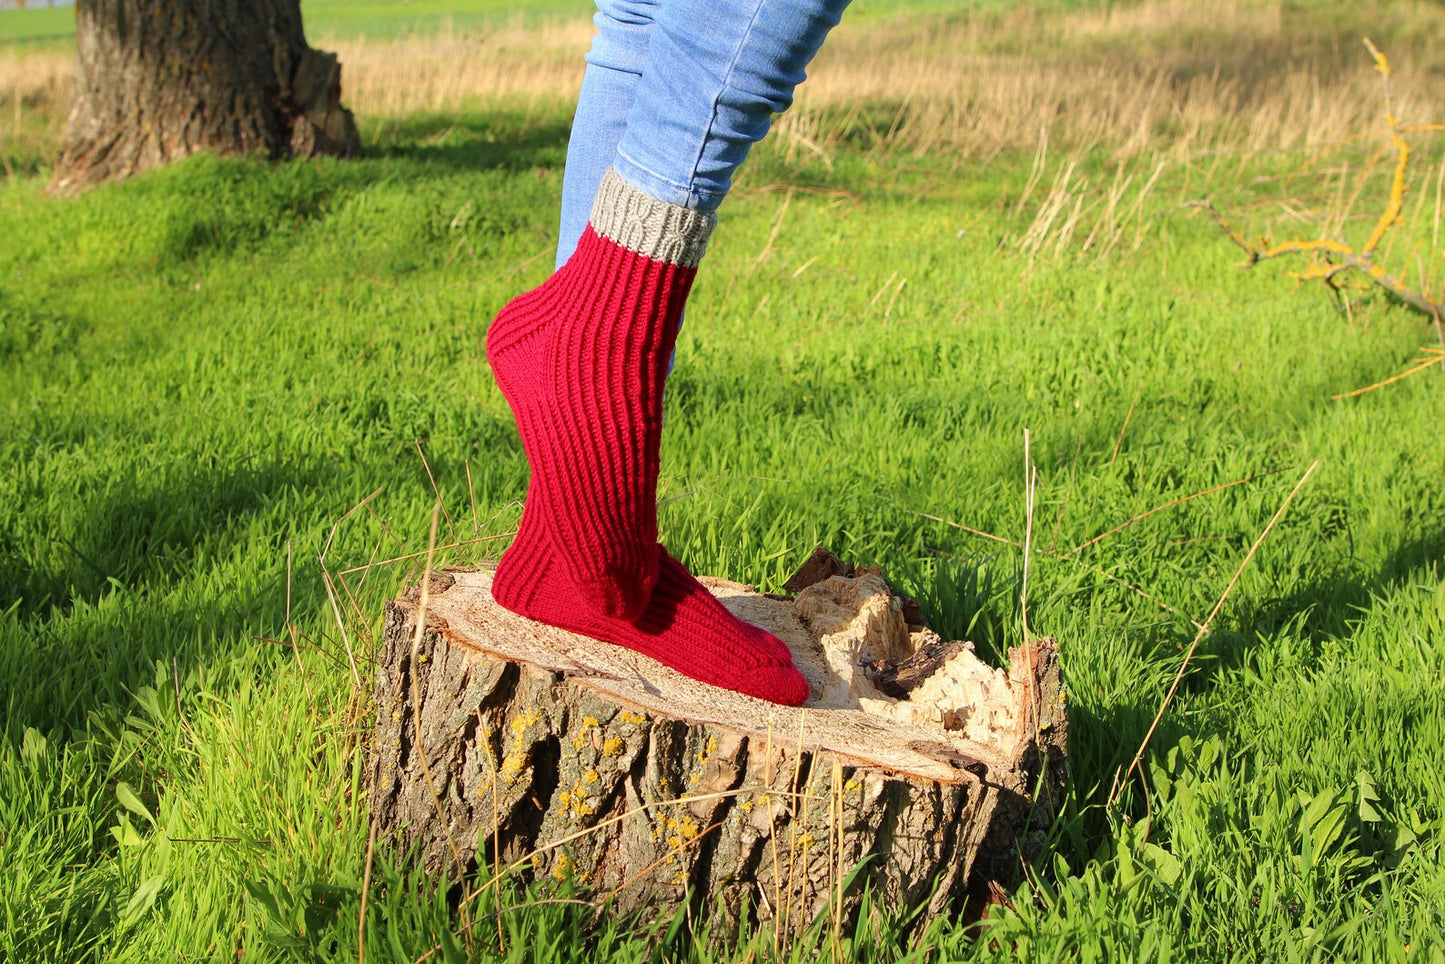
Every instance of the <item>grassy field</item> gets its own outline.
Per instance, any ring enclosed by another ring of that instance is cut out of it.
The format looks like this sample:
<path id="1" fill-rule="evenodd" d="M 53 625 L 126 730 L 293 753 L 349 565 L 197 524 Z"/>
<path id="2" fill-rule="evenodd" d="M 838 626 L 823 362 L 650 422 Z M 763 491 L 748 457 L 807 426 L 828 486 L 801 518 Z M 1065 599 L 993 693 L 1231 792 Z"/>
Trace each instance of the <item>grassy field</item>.
<path id="1" fill-rule="evenodd" d="M 745 170 L 699 279 L 669 390 L 660 513 L 664 541 L 691 568 L 775 588 L 817 544 L 882 569 L 922 601 L 936 627 L 996 655 L 1020 638 L 1020 549 L 1023 532 L 1023 429 L 1031 429 L 1039 482 L 1028 606 L 1031 628 L 1059 639 L 1071 701 L 1070 797 L 1047 856 L 981 926 L 943 920 L 901 945 L 888 924 L 796 948 L 789 960 L 1128 959 L 1445 961 L 1445 381 L 1433 370 L 1353 399 L 1331 398 L 1402 371 L 1435 336 L 1421 316 L 1378 294 L 1296 286 L 1283 263 L 1239 271 L 1237 252 L 1185 201 L 1211 195 L 1251 232 L 1367 234 L 1386 187 L 1377 138 L 1320 150 L 1381 125 L 1379 89 L 1358 36 L 1392 44 L 1402 117 L 1435 122 L 1445 54 L 1429 43 L 1445 13 L 1428 3 L 1291 6 L 1243 0 L 1219 9 L 1159 0 L 1113 8 L 886 11 L 835 38 L 798 105 Z M 0 158 L 0 563 L 0 961 L 339 960 L 499 960 L 698 961 L 775 958 L 768 935 L 712 951 L 679 921 L 614 920 L 518 879 L 500 913 L 459 938 L 454 895 L 377 850 L 365 915 L 366 801 L 358 791 L 370 709 L 364 682 L 384 600 L 416 577 L 437 493 L 449 510 L 444 562 L 497 556 L 519 516 L 527 464 L 481 351 L 486 324 L 504 301 L 548 274 L 577 53 L 587 31 L 574 20 L 509 21 L 489 72 L 433 88 L 408 65 L 419 44 L 470 44 L 459 26 L 420 30 L 379 3 L 320 23 L 354 73 L 367 154 L 358 161 L 267 164 L 204 157 L 63 203 L 42 193 L 61 120 L 63 80 L 31 81 L 56 52 L 0 48 Z M 1381 254 L 1416 287 L 1445 288 L 1440 216 L 1445 140 L 1419 133 L 1405 216 Z M 1315 471 L 1232 592 L 1116 811 L 1105 806 L 1202 622 L 1273 513 L 1315 460 Z M 506 89 L 494 78 L 536 68 L 536 89 Z"/>
<path id="2" fill-rule="evenodd" d="M 587 18 L 596 10 L 591 0 L 528 0 L 520 4 L 512 0 L 467 0 L 463 3 L 421 0 L 303 0 L 302 12 L 310 34 L 388 40 L 400 36 L 458 32 L 484 32 L 506 24 L 521 23 L 532 24 L 560 19 Z M 26 9 L 0 9 L 0 45 L 38 45 L 61 44 L 74 37 L 74 2 L 56 6 L 31 6 Z M 1016 0 L 855 0 L 851 18 L 893 15 L 898 12 L 921 13 L 1004 10 L 1014 6 Z M 1105 7 L 1108 0 L 1033 0 L 1036 7 L 1054 9 Z"/>

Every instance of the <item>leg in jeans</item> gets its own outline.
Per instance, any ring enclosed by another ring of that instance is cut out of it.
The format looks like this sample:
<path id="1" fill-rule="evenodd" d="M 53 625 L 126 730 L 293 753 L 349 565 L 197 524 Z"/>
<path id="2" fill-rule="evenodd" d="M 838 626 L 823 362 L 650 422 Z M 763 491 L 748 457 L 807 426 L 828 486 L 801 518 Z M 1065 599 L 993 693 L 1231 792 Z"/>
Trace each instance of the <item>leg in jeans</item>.
<path id="1" fill-rule="evenodd" d="M 638 650 L 700 680 L 779 702 L 799 703 L 808 691 L 781 641 L 734 619 L 657 544 L 656 494 L 663 386 L 683 307 L 732 174 L 767 131 L 773 114 L 786 108 L 805 68 L 847 0 L 662 0 L 655 13 L 642 70 L 611 169 L 603 175 L 577 248 L 548 283 L 508 304 L 488 332 L 488 357 L 516 418 L 533 473 L 520 533 L 500 564 L 492 592 L 500 603 L 524 615 Z"/>
<path id="2" fill-rule="evenodd" d="M 773 115 L 785 111 L 792 103 L 793 90 L 805 77 L 804 71 L 831 28 L 836 25 L 849 0 L 663 0 L 650 37 L 644 82 L 638 86 L 614 166 L 622 178 L 651 196 L 692 210 L 715 211 L 731 187 L 732 175 L 745 160 L 752 145 L 767 135 Z"/>
<path id="3" fill-rule="evenodd" d="M 659 0 L 598 0 L 595 21 L 598 31 L 587 54 L 587 66 L 572 127 L 564 173 L 560 228 L 555 268 L 561 268 L 574 251 L 586 227 L 597 191 L 622 139 L 646 58 Z"/>

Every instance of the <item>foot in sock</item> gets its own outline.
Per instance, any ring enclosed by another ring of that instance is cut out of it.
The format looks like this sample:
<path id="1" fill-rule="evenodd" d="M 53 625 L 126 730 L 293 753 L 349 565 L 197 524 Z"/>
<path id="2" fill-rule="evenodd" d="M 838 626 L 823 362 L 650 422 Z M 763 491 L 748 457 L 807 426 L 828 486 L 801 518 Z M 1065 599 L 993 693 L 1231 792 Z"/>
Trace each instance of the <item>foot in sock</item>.
<path id="1" fill-rule="evenodd" d="M 643 613 L 659 573 L 655 499 L 661 431 L 663 387 L 683 308 L 715 217 L 653 199 L 609 171 L 598 193 L 591 220 L 573 256 L 545 284 L 507 304 L 487 332 L 487 357 L 513 412 L 546 512 L 538 519 L 579 597 L 602 615 L 631 620 Z"/>
<path id="2" fill-rule="evenodd" d="M 700 681 L 776 703 L 798 706 L 808 698 L 809 686 L 793 664 L 790 651 L 782 641 L 763 630 L 737 619 L 657 543 L 652 546 L 659 574 L 649 602 L 635 622 L 603 615 L 579 603 L 541 520 L 547 506 L 536 485 L 531 486 L 518 535 L 499 563 L 492 585 L 493 598 L 506 609 L 541 622 L 640 652 Z"/>

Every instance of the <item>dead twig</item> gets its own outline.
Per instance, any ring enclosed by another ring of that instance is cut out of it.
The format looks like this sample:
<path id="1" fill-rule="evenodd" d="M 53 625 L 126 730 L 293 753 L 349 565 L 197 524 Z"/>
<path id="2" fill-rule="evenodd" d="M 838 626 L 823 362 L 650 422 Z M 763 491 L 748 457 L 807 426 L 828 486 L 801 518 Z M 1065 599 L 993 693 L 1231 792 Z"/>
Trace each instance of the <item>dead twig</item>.
<path id="1" fill-rule="evenodd" d="M 939 522 L 976 536 L 998 542 L 1018 548 L 1022 548 L 1023 544 L 1017 541 L 1003 537 L 925 512 L 917 511 L 916 514 L 924 518 Z"/>
<path id="2" fill-rule="evenodd" d="M 1196 499 L 1263 478 L 1277 474 L 1285 469 L 1276 469 L 1217 485 L 1210 488 L 1178 498 L 1138 514 L 1077 546 L 1060 558 L 1073 556 L 1132 525 L 1155 514 Z"/>
<path id="3" fill-rule="evenodd" d="M 376 822 L 373 818 L 370 828 L 365 858 L 363 879 L 358 916 L 358 964 L 365 964 L 365 948 L 366 914 L 373 871 L 375 843 L 377 832 Z"/>
<path id="4" fill-rule="evenodd" d="M 1024 433 L 1025 478 L 1025 533 L 1024 537 L 1020 601 L 1023 643 L 1028 644 L 1031 638 L 1028 620 L 1027 602 L 1029 567 L 1031 551 L 1035 501 L 1037 482 L 1037 470 L 1031 460 L 1031 432 L 1025 428 Z"/>
<path id="5" fill-rule="evenodd" d="M 1292 254 L 1321 253 L 1331 260 L 1292 274 L 1300 281 L 1320 280 L 1335 289 L 1337 277 L 1344 271 L 1353 269 L 1361 272 L 1377 285 L 1433 319 L 1438 314 L 1445 317 L 1445 306 L 1410 288 L 1404 279 L 1376 263 L 1373 257 L 1373 248 L 1357 251 L 1346 241 L 1326 239 L 1304 240 L 1291 240 L 1274 245 L 1255 245 L 1244 238 L 1206 198 L 1189 202 L 1184 206 L 1205 210 L 1232 241 L 1246 252 L 1247 258 L 1239 266 L 1247 269 L 1261 262 Z"/>
<path id="6" fill-rule="evenodd" d="M 413 714 L 414 744 L 438 818 L 445 834 L 448 847 L 456 864 L 459 881 L 465 877 L 465 866 L 442 809 L 442 798 L 429 764 L 420 711 L 421 704 L 417 671 L 421 643 L 425 635 L 427 607 L 429 602 L 430 585 L 439 518 L 445 509 L 439 499 L 433 509 L 426 562 L 421 581 L 415 628 L 411 646 L 409 669 Z M 470 922 L 469 909 L 464 904 L 458 908 L 465 924 Z"/>
<path id="7" fill-rule="evenodd" d="M 1124 438 L 1135 408 L 1142 393 L 1143 387 L 1142 382 L 1137 388 L 1126 414 L 1111 455 L 1110 464 L 1112 464 L 1117 460 Z"/>
<path id="8" fill-rule="evenodd" d="M 1276 244 L 1263 237 L 1254 243 L 1243 236 L 1208 198 L 1188 202 L 1185 206 L 1206 211 L 1230 241 L 1246 253 L 1240 266 L 1247 269 L 1262 262 L 1293 255 L 1318 256 L 1319 261 L 1292 275 L 1299 281 L 1321 281 L 1338 296 L 1341 292 L 1340 275 L 1351 270 L 1361 273 L 1367 280 L 1429 317 L 1435 324 L 1437 335 L 1445 345 L 1445 327 L 1440 323 L 1445 314 L 1445 304 L 1433 298 L 1422 275 L 1420 291 L 1410 285 L 1403 275 L 1391 272 L 1375 255 L 1390 230 L 1401 223 L 1412 151 L 1406 133 L 1445 131 L 1445 124 L 1403 124 L 1395 113 L 1391 85 L 1391 67 L 1385 54 L 1367 37 L 1364 42 L 1382 78 L 1386 132 L 1390 142 L 1383 152 L 1395 154 L 1389 197 L 1366 240 L 1357 246 L 1342 238 L 1291 239 Z M 1367 165 L 1366 174 L 1374 167 Z"/>
<path id="9" fill-rule="evenodd" d="M 1198 629 L 1202 624 L 1173 606 L 1161 600 L 1139 587 L 1095 565 L 1079 560 L 1068 555 L 1039 551 L 1044 557 L 1057 562 L 1072 561 L 1087 571 L 1117 584 L 1139 596 L 1155 604 L 1168 613 L 1186 621 Z M 919 512 L 918 515 L 961 529 L 971 534 L 1020 548 L 1023 544 L 935 516 Z M 929 553 L 946 558 L 957 558 L 955 554 L 933 548 L 927 548 Z"/>
<path id="10" fill-rule="evenodd" d="M 445 518 L 453 542 L 457 542 L 457 535 L 452 518 L 446 507 L 428 461 L 421 444 L 421 439 L 414 439 L 414 444 L 424 467 L 429 481 L 432 487 L 442 514 Z"/>
<path id="11" fill-rule="evenodd" d="M 1411 367 L 1400 373 L 1370 385 L 1349 392 L 1333 395 L 1332 399 L 1339 399 L 1355 397 L 1396 382 L 1425 369 L 1437 365 L 1445 365 L 1445 348 L 1422 348 L 1422 359 L 1418 360 Z"/>

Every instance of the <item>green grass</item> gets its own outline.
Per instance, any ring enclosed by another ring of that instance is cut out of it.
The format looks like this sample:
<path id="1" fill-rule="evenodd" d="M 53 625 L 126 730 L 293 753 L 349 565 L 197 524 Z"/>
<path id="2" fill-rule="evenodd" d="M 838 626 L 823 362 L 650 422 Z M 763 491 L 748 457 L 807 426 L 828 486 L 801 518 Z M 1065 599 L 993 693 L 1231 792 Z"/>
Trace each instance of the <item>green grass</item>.
<path id="1" fill-rule="evenodd" d="M 763 148 L 728 205 L 693 299 L 669 390 L 660 514 L 664 541 L 692 568 L 774 587 L 818 544 L 880 567 L 923 601 L 936 626 L 997 655 L 1020 635 L 1018 551 L 923 518 L 924 512 L 1014 539 L 1022 536 L 1022 429 L 1031 428 L 1040 484 L 1028 613 L 1034 630 L 1059 638 L 1071 701 L 1071 787 L 1050 851 L 982 932 L 940 919 L 908 948 L 867 930 L 848 940 L 849 959 L 1445 960 L 1445 452 L 1439 443 L 1445 384 L 1432 372 L 1350 402 L 1329 397 L 1400 370 L 1429 335 L 1415 315 L 1367 295 L 1348 324 L 1325 296 L 1265 267 L 1246 274 L 1209 224 L 1177 207 L 1179 175 L 1152 194 L 1142 247 L 1095 264 L 1071 254 L 1032 262 L 1013 248 L 1032 212 L 1013 213 L 1027 159 L 959 171 L 949 158 L 901 158 L 863 143 L 837 148 L 831 169 Z M 356 688 L 316 561 L 335 525 L 326 564 L 333 571 L 424 548 L 434 494 L 416 447 L 419 439 L 460 538 L 510 531 L 526 481 L 526 461 L 481 353 L 486 323 L 509 297 L 547 276 L 569 112 L 556 109 L 424 118 L 390 126 L 361 161 L 265 164 L 201 158 L 64 203 L 43 198 L 43 179 L 18 177 L 0 192 L 0 539 L 0 960 L 355 960 L 367 827 L 360 787 L 369 688 Z M 553 903 L 510 911 L 478 928 L 476 959 L 722 961 L 678 921 L 619 921 Z M 413 961 L 458 923 L 447 887 L 417 879 L 380 847 L 366 923 L 367 961 Z M 1102 807 L 1195 634 L 1188 621 L 1131 592 L 1119 579 L 1200 620 L 1294 481 L 1317 458 L 1323 463 L 1245 575 L 1201 651 L 1117 818 Z M 413 559 L 372 571 L 345 623 L 364 678 L 383 600 L 416 575 Z M 1120 521 L 1181 496 L 1266 471 L 1276 473 L 1158 514 L 1063 562 L 1055 558 Z M 472 561 L 495 543 L 446 552 L 451 561 Z M 508 894 L 513 904 L 551 893 L 537 885 Z M 337 520 L 379 486 L 370 508 Z"/>
<path id="2" fill-rule="evenodd" d="M 527 21 L 587 17 L 596 11 L 592 0 L 529 0 L 521 5 L 513 0 L 466 0 L 462 4 L 437 0 L 303 0 L 302 9 L 308 35 L 383 38 L 442 30 L 473 31 L 520 19 Z M 34 7 L 23 10 L 0 10 L 0 45 L 29 46 L 70 42 L 74 34 L 74 5 L 55 7 Z M 852 19 L 866 16 L 995 9 L 1013 5 L 1018 0 L 854 0 L 847 15 Z M 1109 0 L 1034 0 L 1037 6 L 1099 6 Z"/>
<path id="3" fill-rule="evenodd" d="M 462 4 L 431 0 L 367 0 L 360 2 L 345 0 L 304 0 L 303 13 L 308 33 L 315 36 L 361 36 L 383 38 L 401 34 L 430 33 L 442 30 L 471 31 L 524 18 L 529 21 L 584 18 L 596 12 L 592 0 L 529 0 L 524 5 L 511 0 L 469 0 Z"/>
<path id="4" fill-rule="evenodd" d="M 43 45 L 57 43 L 69 43 L 73 40 L 75 25 L 75 9 L 73 5 L 42 7 L 36 6 L 25 9 L 0 10 L 0 44 L 17 46 Z"/>

